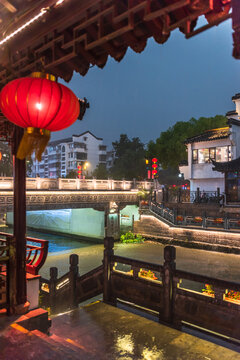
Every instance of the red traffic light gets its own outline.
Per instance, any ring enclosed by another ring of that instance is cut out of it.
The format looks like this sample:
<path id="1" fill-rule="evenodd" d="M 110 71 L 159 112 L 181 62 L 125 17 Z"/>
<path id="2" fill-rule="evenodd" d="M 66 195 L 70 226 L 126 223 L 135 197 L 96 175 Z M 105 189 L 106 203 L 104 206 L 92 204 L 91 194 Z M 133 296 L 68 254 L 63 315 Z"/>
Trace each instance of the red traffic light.
<path id="1" fill-rule="evenodd" d="M 152 174 L 155 175 L 157 174 L 157 170 L 152 170 Z"/>
<path id="2" fill-rule="evenodd" d="M 157 169 L 158 165 L 156 164 L 152 164 L 152 168 L 155 169 Z"/>
<path id="3" fill-rule="evenodd" d="M 157 158 L 153 158 L 152 161 L 153 163 L 157 163 L 158 159 Z"/>

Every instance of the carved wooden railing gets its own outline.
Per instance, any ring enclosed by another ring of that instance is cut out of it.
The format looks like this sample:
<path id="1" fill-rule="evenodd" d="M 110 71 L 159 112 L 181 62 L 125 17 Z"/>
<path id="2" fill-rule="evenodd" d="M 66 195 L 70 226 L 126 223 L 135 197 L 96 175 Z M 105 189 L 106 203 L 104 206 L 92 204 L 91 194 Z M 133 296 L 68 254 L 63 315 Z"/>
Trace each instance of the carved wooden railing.
<path id="1" fill-rule="evenodd" d="M 50 307 L 52 313 L 64 311 L 68 309 L 73 308 L 83 301 L 90 299 L 102 293 L 103 293 L 103 265 L 100 266 L 81 276 L 79 275 L 78 268 L 78 257 L 75 253 L 70 256 L 70 266 L 69 271 L 58 279 L 58 269 L 55 267 L 50 268 L 50 279 L 48 279 L 41 277 L 40 282 L 41 306 Z"/>
<path id="2" fill-rule="evenodd" d="M 26 240 L 32 244 L 27 243 L 26 265 L 26 271 L 31 274 L 36 275 L 38 274 L 38 272 L 43 265 L 46 259 L 48 252 L 48 242 L 47 240 L 43 240 L 30 237 L 27 237 Z"/>
<path id="3" fill-rule="evenodd" d="M 176 251 L 173 246 L 165 246 L 164 251 L 164 265 L 159 265 L 115 255 L 113 251 L 114 242 L 113 238 L 104 238 L 104 256 L 103 265 L 82 276 L 78 276 L 78 255 L 70 255 L 70 271 L 57 280 L 57 268 L 50 268 L 50 279 L 41 279 L 41 292 L 44 305 L 51 307 L 52 313 L 60 312 L 75 307 L 81 302 L 103 293 L 103 301 L 114 306 L 120 301 L 152 312 L 157 315 L 160 321 L 180 329 L 183 324 L 200 327 L 205 330 L 217 333 L 224 336 L 240 340 L 240 300 L 233 300 L 229 294 L 230 290 L 240 295 L 240 284 L 182 271 L 176 269 L 175 257 Z M 206 283 L 211 287 L 211 293 L 201 291 Z"/>
<path id="4" fill-rule="evenodd" d="M 9 254 L 10 240 L 10 236 L 6 236 L 6 238 L 4 239 L 0 239 L 0 309 L 6 308 L 7 309 L 9 302 L 9 286 L 8 271 L 7 271 L 9 267 Z"/>
<path id="5" fill-rule="evenodd" d="M 163 266 L 126 258 L 114 255 L 113 250 L 113 238 L 105 239 L 104 262 L 104 289 L 103 298 L 105 302 L 116 305 L 117 301 L 125 301 L 135 306 L 140 306 L 151 311 L 157 312 L 160 321 L 180 329 L 183 324 L 193 326 L 199 326 L 205 330 L 214 332 L 224 336 L 240 340 L 240 284 L 228 281 L 221 280 L 184 271 L 176 270 L 175 256 L 176 252 L 174 246 L 166 246 L 164 249 L 164 262 Z M 211 294 L 208 291 L 202 292 L 206 283 L 211 289 Z M 229 292 L 234 295 L 237 299 L 233 299 Z"/>
<path id="6" fill-rule="evenodd" d="M 48 242 L 47 240 L 43 240 L 30 237 L 25 238 L 27 242 L 26 249 L 26 271 L 31 274 L 33 275 L 37 275 L 39 270 L 43 265 L 46 259 L 48 252 Z M 4 232 L 0 232 L 0 242 L 0 246 L 7 246 L 8 242 L 8 238 L 9 239 L 15 240 L 14 239 L 13 235 Z M 0 257 L 1 255 L 1 247 L 0 249 Z M 5 239 L 2 238 L 5 237 Z"/>

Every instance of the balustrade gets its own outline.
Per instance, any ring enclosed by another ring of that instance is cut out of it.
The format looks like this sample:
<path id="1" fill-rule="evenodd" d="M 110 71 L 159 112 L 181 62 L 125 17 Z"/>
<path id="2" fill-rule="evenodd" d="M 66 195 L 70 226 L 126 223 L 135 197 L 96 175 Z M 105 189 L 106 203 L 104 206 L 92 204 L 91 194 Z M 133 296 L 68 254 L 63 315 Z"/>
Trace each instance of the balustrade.
<path id="1" fill-rule="evenodd" d="M 142 181 L 134 182 L 136 181 L 115 180 L 107 179 L 109 180 L 87 179 L 63 179 L 61 178 L 57 179 L 41 178 L 26 178 L 26 189 L 29 190 L 129 190 L 129 191 L 135 188 L 143 188 L 146 190 L 150 190 L 153 186 L 152 182 L 146 181 Z M 9 177 L 0 177 L 0 190 L 13 190 L 13 178 Z"/>
<path id="2" fill-rule="evenodd" d="M 219 230 L 217 229 L 239 231 L 240 229 L 240 219 L 237 215 L 231 214 L 232 218 L 229 217 L 228 214 L 219 215 L 218 217 L 214 216 L 209 216 L 205 211 L 197 215 L 187 215 L 185 209 L 178 213 L 176 209 L 172 210 L 164 206 L 164 204 L 160 204 L 156 202 L 150 202 L 150 209 L 154 215 L 160 219 L 162 218 L 170 222 L 174 225 L 181 226 L 202 228 L 205 229 L 209 228 L 210 229 Z"/>
<path id="3" fill-rule="evenodd" d="M 57 280 L 57 268 L 50 268 L 50 280 L 42 279 L 41 292 L 46 306 L 53 305 L 52 312 L 62 311 L 75 306 L 79 303 L 99 294 L 103 293 L 103 300 L 108 303 L 114 305 L 118 302 L 123 302 L 152 311 L 159 316 L 159 320 L 181 329 L 182 324 L 189 324 L 230 337 L 240 340 L 240 284 L 213 278 L 176 269 L 176 249 L 172 246 L 165 246 L 164 251 L 164 265 L 159 265 L 115 255 L 113 247 L 114 243 L 113 238 L 109 237 L 104 239 L 104 254 L 103 265 L 82 276 L 78 275 L 78 255 L 71 255 L 70 262 L 70 271 Z M 212 290 L 209 294 L 209 290 L 203 291 L 205 284 Z M 236 294 L 238 294 L 238 300 L 236 300 Z"/>

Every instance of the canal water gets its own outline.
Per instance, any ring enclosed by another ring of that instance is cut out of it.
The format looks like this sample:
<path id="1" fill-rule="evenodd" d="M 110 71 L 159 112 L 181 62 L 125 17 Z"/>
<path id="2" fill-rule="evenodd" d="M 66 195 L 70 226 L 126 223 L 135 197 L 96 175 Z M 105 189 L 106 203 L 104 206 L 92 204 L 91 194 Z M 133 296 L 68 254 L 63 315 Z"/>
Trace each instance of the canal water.
<path id="1" fill-rule="evenodd" d="M 46 233 L 29 230 L 27 236 L 49 240 L 49 251 L 47 259 L 43 267 L 40 271 L 40 275 L 49 278 L 49 269 L 54 266 L 58 268 L 59 277 L 69 270 L 69 257 L 73 252 L 79 256 L 79 271 L 81 275 L 102 264 L 103 254 L 103 244 L 79 240 L 66 236 Z M 176 268 L 194 273 L 235 282 L 240 282 L 240 255 L 220 253 L 203 250 L 185 248 L 181 247 L 176 247 Z M 157 264 L 163 264 L 163 255 L 164 245 L 153 242 L 146 242 L 138 244 L 127 244 L 115 243 L 114 250 L 115 254 L 122 256 Z M 5 228 L 1 227 L 1 231 L 12 232 L 11 228 Z M 184 286 L 195 289 L 195 286 L 185 282 Z M 199 284 L 197 287 L 198 290 L 203 286 Z"/>

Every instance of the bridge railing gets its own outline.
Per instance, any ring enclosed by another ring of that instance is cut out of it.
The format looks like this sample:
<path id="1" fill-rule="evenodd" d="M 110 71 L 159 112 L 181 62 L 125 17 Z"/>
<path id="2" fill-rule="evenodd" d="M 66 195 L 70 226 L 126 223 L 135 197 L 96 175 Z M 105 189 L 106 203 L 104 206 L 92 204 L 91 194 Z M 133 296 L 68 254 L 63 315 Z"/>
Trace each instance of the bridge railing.
<path id="1" fill-rule="evenodd" d="M 129 190 L 141 188 L 149 190 L 153 187 L 153 183 L 149 181 L 138 181 L 118 180 L 106 179 L 108 180 L 90 179 L 64 179 L 60 178 L 56 179 L 42 178 L 26 178 L 26 189 L 29 190 L 109 190 Z M 0 190 L 13 190 L 13 178 L 9 177 L 0 177 Z"/>

